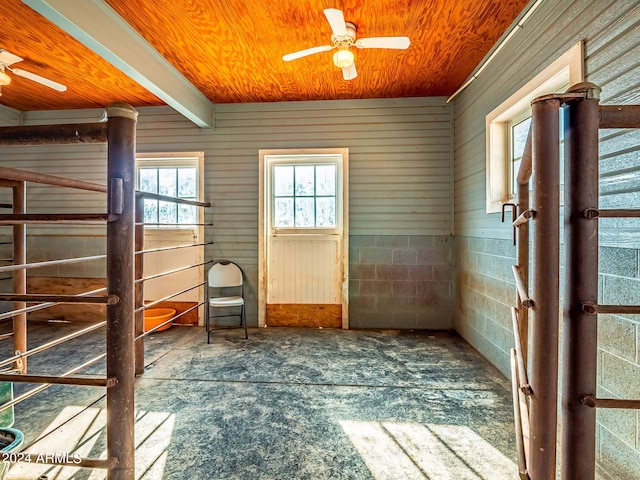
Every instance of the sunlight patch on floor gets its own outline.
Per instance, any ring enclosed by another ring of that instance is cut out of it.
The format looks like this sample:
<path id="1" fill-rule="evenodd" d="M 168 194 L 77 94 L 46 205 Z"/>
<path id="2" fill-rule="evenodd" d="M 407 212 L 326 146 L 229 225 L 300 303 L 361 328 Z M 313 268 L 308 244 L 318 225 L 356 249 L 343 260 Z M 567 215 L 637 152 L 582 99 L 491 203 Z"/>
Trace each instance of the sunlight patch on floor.
<path id="1" fill-rule="evenodd" d="M 59 456 L 68 455 L 72 463 L 75 456 L 106 459 L 106 410 L 98 408 L 87 408 L 76 406 L 70 406 L 64 408 L 41 435 L 42 439 L 30 448 L 30 462 L 23 462 L 12 465 L 7 476 L 7 480 L 18 480 L 35 479 L 44 474 L 50 480 L 70 480 L 77 477 L 80 468 L 76 467 L 48 465 L 37 461 L 39 455 L 55 454 Z M 136 480 L 148 480 L 162 478 L 175 423 L 175 415 L 165 412 L 148 412 L 142 411 L 136 413 L 135 439 L 136 449 Z M 87 478 L 91 480 L 106 480 L 106 470 L 94 469 Z"/>
<path id="2" fill-rule="evenodd" d="M 340 424 L 376 480 L 392 480 L 400 478 L 411 480 L 511 480 L 518 472 L 516 464 L 468 427 L 464 426 L 431 424 L 426 426 L 414 423 L 339 421 Z"/>

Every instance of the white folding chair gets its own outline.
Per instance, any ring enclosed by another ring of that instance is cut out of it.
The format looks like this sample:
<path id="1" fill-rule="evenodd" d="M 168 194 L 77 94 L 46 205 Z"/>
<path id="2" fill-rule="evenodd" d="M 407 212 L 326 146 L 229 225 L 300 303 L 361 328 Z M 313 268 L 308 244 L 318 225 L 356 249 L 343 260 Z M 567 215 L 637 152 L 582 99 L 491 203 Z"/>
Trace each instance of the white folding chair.
<path id="1" fill-rule="evenodd" d="M 243 273 L 238 265 L 230 261 L 224 260 L 220 260 L 215 263 L 208 272 L 207 285 L 207 299 L 205 311 L 205 322 L 207 334 L 207 342 L 210 343 L 210 337 L 212 332 L 219 329 L 228 328 L 240 328 L 244 327 L 245 335 L 245 339 L 248 339 L 245 308 L 244 293 L 244 282 Z M 239 317 L 240 323 L 239 327 L 225 325 L 225 326 L 216 325 L 215 319 L 224 317 Z M 215 315 L 216 309 L 222 309 L 223 313 Z M 239 313 L 233 313 L 234 309 L 240 307 Z"/>

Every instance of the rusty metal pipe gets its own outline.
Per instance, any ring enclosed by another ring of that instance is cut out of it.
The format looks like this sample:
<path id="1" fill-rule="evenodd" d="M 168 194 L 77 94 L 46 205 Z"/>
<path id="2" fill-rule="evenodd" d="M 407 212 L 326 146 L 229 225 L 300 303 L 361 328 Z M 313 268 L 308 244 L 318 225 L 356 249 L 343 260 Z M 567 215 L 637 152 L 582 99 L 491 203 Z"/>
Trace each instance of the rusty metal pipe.
<path id="1" fill-rule="evenodd" d="M 62 177 L 34 172 L 27 171 L 0 166 L 0 178 L 23 182 L 27 182 L 78 189 L 106 193 L 108 188 L 104 185 Z M 0 132 L 3 130 L 0 127 Z M 2 143 L 0 139 L 0 144 Z"/>
<path id="2" fill-rule="evenodd" d="M 47 294 L 26 294 L 22 295 L 14 294 L 0 294 L 0 301 L 27 302 L 44 302 L 67 303 L 92 304 L 108 304 L 115 303 L 118 301 L 117 297 L 111 296 L 85 296 L 69 295 Z"/>
<path id="3" fill-rule="evenodd" d="M 526 222 L 517 226 L 517 242 L 516 261 L 521 278 L 528 291 L 529 277 L 529 224 Z M 525 361 L 525 366 L 527 365 L 529 336 L 528 317 L 528 309 L 522 307 L 521 303 L 516 303 L 518 314 L 518 322 L 520 330 L 520 335 L 522 343 L 522 354 Z M 517 185 L 519 211 L 525 212 L 529 210 L 529 178 L 526 183 Z M 520 302 L 520 297 L 518 296 L 517 302 Z"/>
<path id="4" fill-rule="evenodd" d="M 207 242 L 205 243 L 199 243 L 195 244 L 181 245 L 166 247 L 161 247 L 150 249 L 138 250 L 134 253 L 137 255 L 167 251 L 179 249 L 196 247 L 201 246 L 212 245 L 214 242 Z"/>
<path id="5" fill-rule="evenodd" d="M 29 374 L 25 375 L 9 374 L 0 374 L 0 381 L 4 381 L 22 383 L 42 383 L 51 384 L 74 385 L 84 386 L 105 387 L 110 387 L 116 384 L 115 379 L 111 379 L 103 377 L 87 376 L 89 377 L 79 377 L 67 376 L 63 377 L 47 375 L 37 375 Z"/>
<path id="6" fill-rule="evenodd" d="M 640 105 L 607 105 L 609 106 L 599 105 L 600 115 L 599 128 L 640 128 Z"/>
<path id="7" fill-rule="evenodd" d="M 44 351 L 64 343 L 96 330 L 105 326 L 106 322 L 103 321 L 75 332 L 38 346 L 15 355 L 15 356 L 0 361 L 0 367 L 3 367 L 12 363 L 17 360 L 22 360 L 23 362 L 25 358 Z"/>
<path id="8" fill-rule="evenodd" d="M 530 381 L 533 391 L 530 397 L 530 416 L 531 426 L 529 471 L 533 480 L 548 480 L 556 477 L 556 441 L 557 419 L 559 278 L 560 265 L 559 260 L 559 112 L 560 100 L 553 97 L 543 97 L 532 101 L 532 173 L 535 184 L 533 208 L 536 212 L 534 233 L 533 272 L 532 297 L 536 300 L 532 310 L 532 357 Z"/>
<path id="9" fill-rule="evenodd" d="M 520 185 L 528 184 L 532 174 L 532 128 L 530 128 L 526 140 L 516 181 Z M 519 205 L 521 212 L 525 210 Z"/>
<path id="10" fill-rule="evenodd" d="M 21 312 L 13 317 L 13 352 L 25 352 L 27 349 L 27 323 L 26 312 Z M 26 225 L 18 223 L 13 225 L 13 263 L 26 264 Z M 23 215 L 26 211 L 26 186 L 23 181 L 13 187 L 12 191 L 13 215 Z M 23 295 L 27 293 L 27 289 L 26 272 L 23 270 L 13 271 L 13 294 Z M 19 311 L 26 308 L 26 303 L 23 301 L 17 301 L 13 303 L 13 309 Z M 20 364 L 21 373 L 27 373 L 27 364 L 26 359 Z"/>
<path id="11" fill-rule="evenodd" d="M 611 399 L 597 398 L 592 395 L 586 395 L 581 398 L 581 403 L 586 406 L 592 408 L 601 408 L 624 409 L 640 409 L 640 400 L 622 399 Z"/>
<path id="12" fill-rule="evenodd" d="M 135 375 L 140 377 L 144 372 L 144 340 L 143 336 L 144 330 L 144 313 L 140 308 L 144 306 L 144 255 L 134 255 L 135 285 L 135 300 L 134 304 L 135 314 L 135 325 L 134 329 L 135 347 Z M 135 200 L 135 239 L 134 252 L 144 250 L 144 226 L 140 223 L 144 221 L 144 196 L 140 195 L 136 195 Z"/>
<path id="13" fill-rule="evenodd" d="M 157 200 L 171 203 L 189 205 L 200 207 L 209 207 L 211 206 L 210 202 L 203 202 L 182 198 L 158 194 L 150 192 L 140 191 L 136 191 L 136 201 L 140 198 L 144 198 Z M 142 222 L 144 221 L 143 217 L 138 221 Z"/>
<path id="14" fill-rule="evenodd" d="M 47 266 L 53 266 L 66 264 L 77 263 L 85 261 L 91 261 L 105 259 L 107 255 L 98 255 L 96 256 L 80 257 L 68 259 L 63 259 L 39 262 L 16 264 L 8 266 L 0 267 L 0 273 L 17 270 L 24 269 L 40 268 Z"/>
<path id="15" fill-rule="evenodd" d="M 97 123 L 88 123 L 53 125 L 13 126 L 0 128 L 0 145 L 40 145 L 63 144 L 94 143 L 104 143 L 107 139 L 107 124 L 103 122 Z"/>
<path id="16" fill-rule="evenodd" d="M 45 383 L 26 392 L 10 401 L 5 403 L 0 406 L 0 412 L 23 401 L 53 385 L 50 383 Z M 107 354 L 102 354 L 80 365 L 63 373 L 58 377 L 68 377 L 92 365 L 105 358 Z"/>
<path id="17" fill-rule="evenodd" d="M 510 357 L 512 393 L 514 416 L 514 422 L 516 437 L 516 445 L 518 464 L 519 475 L 522 480 L 528 480 L 528 476 L 525 453 L 525 449 L 522 425 L 522 417 L 520 408 L 518 384 L 521 382 L 518 376 L 516 364 L 517 364 L 516 353 L 516 349 L 511 349 L 511 353 Z"/>
<path id="18" fill-rule="evenodd" d="M 78 224 L 97 224 L 115 221 L 118 216 L 114 214 L 90 213 L 80 213 L 78 214 L 23 214 L 19 215 L 15 214 L 0 214 L 0 225 L 35 224 L 53 224 L 60 223 L 69 224 L 73 223 Z"/>
<path id="19" fill-rule="evenodd" d="M 563 421 L 560 463 L 561 479 L 591 480 L 595 478 L 596 447 L 595 443 L 596 425 L 596 411 L 582 404 L 581 400 L 584 395 L 596 395 L 597 345 L 597 317 L 592 313 L 585 312 L 582 307 L 585 302 L 598 303 L 598 219 L 585 217 L 583 213 L 586 209 L 598 207 L 598 148 L 599 112 L 598 99 L 599 87 L 586 85 L 590 93 L 583 99 L 567 102 L 565 109 L 565 198 L 566 291 L 564 299 L 563 332 L 562 413 Z"/>
<path id="20" fill-rule="evenodd" d="M 531 387 L 529 383 L 528 376 L 522 350 L 522 341 L 520 337 L 520 329 L 518 323 L 517 312 L 516 308 L 512 308 L 512 322 L 514 335 L 516 359 L 517 363 L 519 383 L 518 387 L 524 394 L 528 396 L 532 394 Z"/>
<path id="21" fill-rule="evenodd" d="M 603 218 L 636 218 L 640 217 L 640 209 L 598 209 L 597 212 L 597 216 Z"/>
<path id="22" fill-rule="evenodd" d="M 534 306 L 534 301 L 529 297 L 526 284 L 522 275 L 520 269 L 517 265 L 513 265 L 512 270 L 514 274 L 515 280 L 519 298 L 519 303 L 525 308 L 530 308 Z"/>
<path id="23" fill-rule="evenodd" d="M 135 359 L 134 336 L 135 323 L 134 308 L 135 303 L 134 280 L 135 271 L 134 260 L 134 250 L 135 236 L 134 227 L 135 197 L 135 135 L 137 112 L 128 104 L 119 103 L 110 105 L 107 109 L 108 123 L 108 149 L 107 184 L 111 186 L 116 179 L 122 179 L 122 213 L 116 221 L 107 224 L 107 283 L 108 293 L 120 297 L 118 304 L 107 306 L 107 377 L 117 378 L 118 384 L 107 391 L 107 456 L 118 460 L 117 466 L 109 469 L 107 479 L 112 480 L 135 480 L 134 407 Z M 112 205 L 110 191 L 107 196 L 107 205 Z"/>

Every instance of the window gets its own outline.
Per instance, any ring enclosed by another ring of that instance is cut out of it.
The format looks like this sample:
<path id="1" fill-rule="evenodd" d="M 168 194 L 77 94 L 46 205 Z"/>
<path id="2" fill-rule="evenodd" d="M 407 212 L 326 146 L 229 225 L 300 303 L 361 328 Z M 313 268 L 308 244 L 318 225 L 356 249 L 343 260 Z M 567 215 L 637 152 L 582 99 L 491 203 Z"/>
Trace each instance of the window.
<path id="1" fill-rule="evenodd" d="M 336 164 L 320 164 L 312 165 L 298 164 L 294 165 L 280 164 L 273 165 L 272 185 L 273 197 L 273 210 L 272 219 L 274 228 L 336 228 L 336 178 L 337 168 Z"/>
<path id="2" fill-rule="evenodd" d="M 499 212 L 503 203 L 513 201 L 518 171 L 531 120 L 531 101 L 541 95 L 565 91 L 569 86 L 583 81 L 583 63 L 582 42 L 579 42 L 486 117 L 487 147 L 486 163 L 487 187 L 486 213 Z"/>
<path id="3" fill-rule="evenodd" d="M 138 190 L 146 192 L 192 200 L 199 200 L 199 158 L 179 157 L 147 157 L 138 159 L 137 176 Z M 175 202 L 144 198 L 144 223 L 150 226 L 193 226 L 198 223 L 198 210 L 195 206 L 173 203 Z"/>

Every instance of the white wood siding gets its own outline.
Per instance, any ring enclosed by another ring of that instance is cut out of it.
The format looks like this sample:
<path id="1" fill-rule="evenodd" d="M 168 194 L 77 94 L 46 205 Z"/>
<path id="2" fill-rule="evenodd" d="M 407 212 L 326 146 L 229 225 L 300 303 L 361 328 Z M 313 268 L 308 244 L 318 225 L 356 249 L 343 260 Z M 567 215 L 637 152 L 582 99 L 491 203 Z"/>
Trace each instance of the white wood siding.
<path id="1" fill-rule="evenodd" d="M 486 115 L 578 41 L 585 39 L 585 79 L 602 87 L 601 104 L 640 103 L 640 36 L 637 32 L 640 25 L 640 5 L 637 0 L 597 1 L 564 1 L 544 2 L 529 21 L 512 39 L 504 49 L 469 87 L 455 99 L 455 233 L 459 235 L 509 239 L 511 235 L 511 227 L 500 223 L 500 214 L 485 214 L 485 119 Z M 622 204 L 628 207 L 640 208 L 640 131 L 602 131 L 601 136 L 601 205 L 606 207 Z M 601 222 L 603 244 L 638 246 L 638 222 L 627 220 Z"/>

